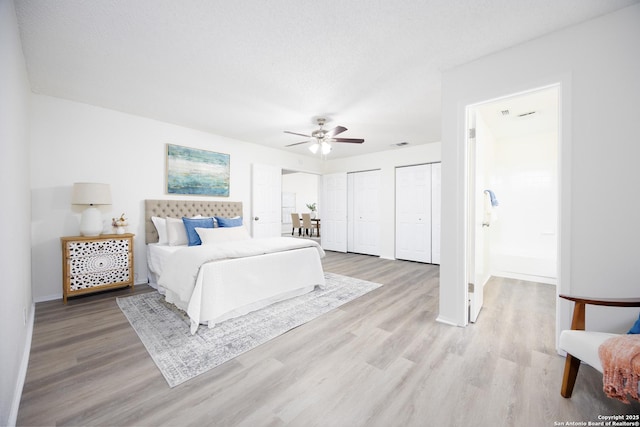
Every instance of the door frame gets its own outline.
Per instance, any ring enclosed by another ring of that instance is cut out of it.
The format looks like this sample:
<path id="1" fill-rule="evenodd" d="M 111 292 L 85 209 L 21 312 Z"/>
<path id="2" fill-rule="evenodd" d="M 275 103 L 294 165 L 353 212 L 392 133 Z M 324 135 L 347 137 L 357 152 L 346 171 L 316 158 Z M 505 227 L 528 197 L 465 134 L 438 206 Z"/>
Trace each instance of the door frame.
<path id="1" fill-rule="evenodd" d="M 469 239 L 472 234 L 469 230 L 470 211 L 474 208 L 469 205 L 470 179 L 469 162 L 476 159 L 470 159 L 471 154 L 469 148 L 469 127 L 467 111 L 475 106 L 505 98 L 508 98 L 554 87 L 558 88 L 558 171 L 558 192 L 557 257 L 557 276 L 556 295 L 570 292 L 570 259 L 571 163 L 570 113 L 571 109 L 570 100 L 570 85 L 568 80 L 562 78 L 557 81 L 544 85 L 534 86 L 514 92 L 493 97 L 478 102 L 468 103 L 462 107 L 465 116 L 463 140 L 464 176 L 464 222 L 463 226 L 464 244 L 462 248 L 463 253 L 464 279 L 458 282 L 459 293 L 464 299 L 457 302 L 464 305 L 464 323 L 458 326 L 465 326 L 469 324 L 468 301 L 468 286 L 465 279 L 469 276 L 469 259 L 473 257 L 469 252 Z M 571 309 L 566 305 L 556 304 L 556 345 L 561 327 L 570 323 Z"/>
<path id="2" fill-rule="evenodd" d="M 294 174 L 298 174 L 311 175 L 316 177 L 317 181 L 316 198 L 316 202 L 319 208 L 321 207 L 322 203 L 321 204 L 322 192 L 322 173 L 318 172 L 312 172 L 304 170 L 300 170 L 293 168 L 284 167 L 280 170 L 283 178 L 285 175 Z M 283 228 L 283 233 L 288 231 Z M 316 214 L 320 215 L 319 209 Z M 281 187 L 281 195 L 283 193 Z"/>

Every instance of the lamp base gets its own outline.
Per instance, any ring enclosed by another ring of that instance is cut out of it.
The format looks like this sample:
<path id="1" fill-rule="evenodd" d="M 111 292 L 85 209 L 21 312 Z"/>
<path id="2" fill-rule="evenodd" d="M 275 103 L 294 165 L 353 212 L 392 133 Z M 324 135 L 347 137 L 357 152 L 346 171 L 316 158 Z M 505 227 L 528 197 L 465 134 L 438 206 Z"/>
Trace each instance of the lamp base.
<path id="1" fill-rule="evenodd" d="M 80 233 L 84 236 L 89 236 L 91 237 L 100 235 L 103 229 L 102 216 L 100 211 L 96 207 L 90 206 L 85 210 L 84 210 L 81 217 L 80 228 Z"/>

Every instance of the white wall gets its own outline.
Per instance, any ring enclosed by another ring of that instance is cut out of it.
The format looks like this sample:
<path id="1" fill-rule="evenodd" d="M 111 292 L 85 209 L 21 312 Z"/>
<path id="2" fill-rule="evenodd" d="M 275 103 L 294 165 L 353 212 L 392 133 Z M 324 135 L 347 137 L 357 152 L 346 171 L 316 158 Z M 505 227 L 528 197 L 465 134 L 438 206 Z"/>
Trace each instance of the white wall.
<path id="1" fill-rule="evenodd" d="M 165 178 L 165 146 L 169 143 L 231 154 L 230 197 L 218 199 L 244 202 L 244 218 L 250 218 L 251 178 L 251 164 L 258 158 L 259 163 L 319 173 L 321 166 L 320 160 L 243 142 L 174 125 L 93 106 L 46 96 L 33 95 L 31 126 L 31 170 L 33 246 L 33 294 L 37 301 L 61 298 L 61 261 L 60 236 L 79 234 L 79 214 L 72 211 L 70 203 L 72 183 L 81 181 L 110 183 L 112 192 L 112 211 L 105 215 L 107 219 L 124 212 L 129 219 L 129 230 L 135 234 L 135 283 L 146 282 L 147 269 L 144 236 L 144 199 L 163 198 L 202 199 L 197 196 L 166 195 Z"/>
<path id="2" fill-rule="evenodd" d="M 27 368 L 33 322 L 33 306 L 31 286 L 30 225 L 30 214 L 28 120 L 30 91 L 13 2 L 2 0 L 0 4 L 0 57 L 2 61 L 0 69 L 0 181 L 3 187 L 3 206 L 0 210 L 0 221 L 3 225 L 2 242 L 3 250 L 0 259 L 0 270 L 2 274 L 2 295 L 0 302 L 0 425 L 15 425 L 19 401 Z"/>
<path id="3" fill-rule="evenodd" d="M 637 42 L 640 38 L 640 5 L 635 5 L 590 21 L 511 48 L 445 72 L 443 76 L 443 139 L 442 143 L 443 179 L 443 232 L 439 320 L 458 325 L 465 325 L 465 178 L 464 109 L 466 105 L 560 82 L 561 127 L 560 140 L 560 255 L 559 286 L 561 292 L 595 296 L 624 297 L 637 296 L 640 273 L 637 246 L 640 236 L 638 185 L 640 181 L 640 169 L 636 166 L 640 155 L 636 125 L 640 110 L 637 99 L 640 92 L 640 57 L 637 53 Z M 594 308 L 588 312 L 587 327 L 598 329 L 622 329 L 630 325 L 638 310 L 615 310 L 616 316 L 608 309 Z M 558 315 L 560 329 L 570 326 L 570 304 L 561 300 Z"/>
<path id="4" fill-rule="evenodd" d="M 558 203 L 557 172 L 557 133 L 543 133 L 509 138 L 501 138 L 497 140 L 495 151 L 496 155 L 491 174 L 492 186 L 499 200 L 499 219 L 493 224 L 490 249 L 492 275 L 556 284 L 557 274 L 557 207 Z"/>
<path id="5" fill-rule="evenodd" d="M 380 169 L 381 173 L 380 178 L 381 185 L 380 204 L 380 222 L 381 226 L 380 237 L 380 257 L 394 260 L 395 254 L 395 168 L 399 166 L 405 166 L 426 163 L 437 162 L 441 160 L 441 146 L 439 142 L 410 147 L 400 148 L 372 154 L 342 159 L 329 160 L 324 163 L 323 173 L 353 172 Z"/>
<path id="6" fill-rule="evenodd" d="M 310 212 L 306 205 L 314 202 L 318 208 L 318 195 L 319 175 L 317 174 L 301 173 L 291 173 L 282 175 L 282 192 L 296 193 L 296 208 L 295 212 L 302 213 Z"/>

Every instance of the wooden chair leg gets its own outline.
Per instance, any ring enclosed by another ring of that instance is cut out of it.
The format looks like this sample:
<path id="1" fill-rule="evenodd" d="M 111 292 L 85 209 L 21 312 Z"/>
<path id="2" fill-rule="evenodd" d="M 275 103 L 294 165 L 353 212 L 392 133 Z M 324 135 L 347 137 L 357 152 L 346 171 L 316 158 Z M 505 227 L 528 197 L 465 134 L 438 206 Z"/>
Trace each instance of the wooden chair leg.
<path id="1" fill-rule="evenodd" d="M 570 398 L 574 387 L 580 365 L 581 361 L 577 358 L 567 353 L 565 364 L 561 389 L 561 395 L 566 398 Z"/>

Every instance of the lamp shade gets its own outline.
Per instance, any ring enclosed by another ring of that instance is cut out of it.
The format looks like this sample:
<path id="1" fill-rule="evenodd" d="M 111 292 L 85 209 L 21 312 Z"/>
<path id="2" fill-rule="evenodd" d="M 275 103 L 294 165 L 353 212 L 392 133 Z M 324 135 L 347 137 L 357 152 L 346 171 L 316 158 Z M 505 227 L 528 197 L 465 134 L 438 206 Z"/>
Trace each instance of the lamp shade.
<path id="1" fill-rule="evenodd" d="M 111 205 L 111 193 L 109 184 L 95 183 L 74 183 L 73 188 L 71 203 L 77 205 Z"/>
<path id="2" fill-rule="evenodd" d="M 110 185 L 99 183 L 74 183 L 71 202 L 74 205 L 89 205 L 83 212 L 80 223 L 80 231 L 83 236 L 99 236 L 103 228 L 102 216 L 96 205 L 111 205 L 111 198 Z"/>

